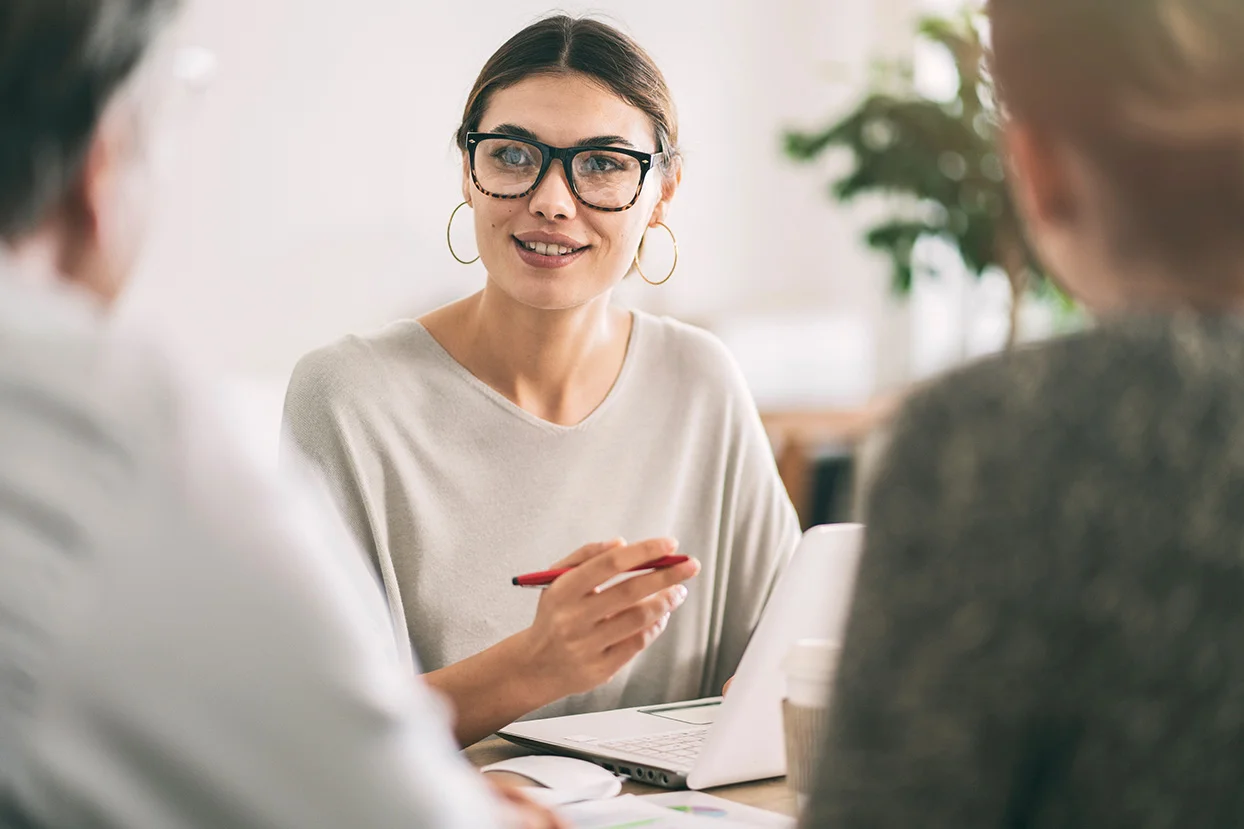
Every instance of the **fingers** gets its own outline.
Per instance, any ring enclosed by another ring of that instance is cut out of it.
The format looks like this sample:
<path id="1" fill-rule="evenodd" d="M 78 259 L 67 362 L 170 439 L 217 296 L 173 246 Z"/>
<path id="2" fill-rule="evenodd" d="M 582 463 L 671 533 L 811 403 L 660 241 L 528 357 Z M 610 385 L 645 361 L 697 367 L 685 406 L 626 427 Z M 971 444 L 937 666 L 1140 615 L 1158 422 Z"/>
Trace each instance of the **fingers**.
<path id="1" fill-rule="evenodd" d="M 617 538 L 607 541 L 587 544 L 565 558 L 551 565 L 548 569 L 556 569 L 576 567 L 597 556 L 612 549 L 625 546 L 627 542 L 622 538 Z"/>
<path id="2" fill-rule="evenodd" d="M 642 600 L 600 623 L 597 633 L 597 639 L 605 648 L 646 630 L 674 612 L 687 599 L 688 593 L 686 586 L 678 584 Z"/>
<path id="3" fill-rule="evenodd" d="M 677 551 L 677 542 L 663 537 L 628 546 L 618 540 L 583 547 L 566 561 L 581 561 L 558 579 L 542 594 L 531 629 L 532 662 L 552 686 L 561 689 L 561 696 L 590 690 L 605 682 L 664 631 L 671 612 L 684 602 L 688 592 L 679 584 L 698 573 L 701 566 L 694 560 L 639 576 L 630 575 L 618 584 L 598 593 L 597 588 L 622 574 Z"/>
<path id="4" fill-rule="evenodd" d="M 527 799 L 520 802 L 511 797 L 506 797 L 503 801 L 506 805 L 510 820 L 505 824 L 513 829 L 568 829 L 568 824 L 547 808 Z"/>
<path id="5" fill-rule="evenodd" d="M 694 577 L 701 570 L 698 560 L 691 559 L 678 565 L 631 578 L 604 591 L 594 598 L 590 609 L 592 614 L 599 618 L 612 616 L 637 603 L 647 597 Z"/>
<path id="6" fill-rule="evenodd" d="M 664 632 L 671 617 L 667 614 L 643 631 L 626 638 L 606 649 L 605 654 L 613 662 L 613 675 L 628 663 L 637 655 L 644 650 Z"/>
<path id="7" fill-rule="evenodd" d="M 581 597 L 593 593 L 597 587 L 615 576 L 653 560 L 673 553 L 677 548 L 677 541 L 667 538 L 649 540 L 628 546 L 616 547 L 590 558 L 570 572 L 557 579 L 549 590 Z"/>

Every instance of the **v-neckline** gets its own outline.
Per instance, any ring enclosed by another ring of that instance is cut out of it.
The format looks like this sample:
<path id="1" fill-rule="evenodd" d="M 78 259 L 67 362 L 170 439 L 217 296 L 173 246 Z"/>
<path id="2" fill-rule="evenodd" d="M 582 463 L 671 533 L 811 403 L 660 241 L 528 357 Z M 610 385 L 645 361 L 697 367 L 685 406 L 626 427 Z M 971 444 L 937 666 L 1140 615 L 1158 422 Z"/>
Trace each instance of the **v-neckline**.
<path id="1" fill-rule="evenodd" d="M 638 311 L 630 311 L 632 324 L 621 368 L 606 396 L 588 415 L 576 424 L 568 425 L 558 424 L 537 416 L 518 405 L 478 377 L 453 357 L 420 321 L 414 321 L 416 329 L 426 339 L 437 355 L 452 371 L 502 409 L 533 426 L 556 433 L 570 433 L 586 429 L 594 422 L 599 419 L 621 393 L 632 370 L 642 337 L 643 317 Z"/>

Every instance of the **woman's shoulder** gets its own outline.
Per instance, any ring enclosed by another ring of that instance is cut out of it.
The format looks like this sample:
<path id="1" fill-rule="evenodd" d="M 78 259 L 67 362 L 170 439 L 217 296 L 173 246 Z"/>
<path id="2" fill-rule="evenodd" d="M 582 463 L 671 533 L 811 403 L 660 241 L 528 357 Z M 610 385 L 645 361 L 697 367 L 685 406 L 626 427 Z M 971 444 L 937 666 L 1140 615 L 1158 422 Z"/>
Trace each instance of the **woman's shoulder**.
<path id="1" fill-rule="evenodd" d="M 636 324 L 644 341 L 650 364 L 671 373 L 680 384 L 711 384 L 719 388 L 746 390 L 746 384 L 734 357 L 723 342 L 707 329 L 667 316 L 657 316 L 635 311 Z"/>
<path id="2" fill-rule="evenodd" d="M 309 352 L 296 363 L 291 376 L 288 398 L 324 402 L 386 388 L 397 374 L 426 374 L 421 363 L 432 363 L 435 357 L 435 344 L 420 323 L 413 320 L 401 320 L 367 333 L 346 335 L 326 345 Z"/>

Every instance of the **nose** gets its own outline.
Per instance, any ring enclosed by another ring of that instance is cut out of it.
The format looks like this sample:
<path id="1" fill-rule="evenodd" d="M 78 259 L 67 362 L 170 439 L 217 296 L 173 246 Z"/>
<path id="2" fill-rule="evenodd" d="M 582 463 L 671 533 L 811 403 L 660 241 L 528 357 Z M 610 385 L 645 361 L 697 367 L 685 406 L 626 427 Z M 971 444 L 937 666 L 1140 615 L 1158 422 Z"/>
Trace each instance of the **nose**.
<path id="1" fill-rule="evenodd" d="M 532 214 L 548 220 L 573 218 L 577 209 L 577 202 L 572 192 L 561 160 L 555 160 L 536 189 L 531 195 L 528 208 Z"/>

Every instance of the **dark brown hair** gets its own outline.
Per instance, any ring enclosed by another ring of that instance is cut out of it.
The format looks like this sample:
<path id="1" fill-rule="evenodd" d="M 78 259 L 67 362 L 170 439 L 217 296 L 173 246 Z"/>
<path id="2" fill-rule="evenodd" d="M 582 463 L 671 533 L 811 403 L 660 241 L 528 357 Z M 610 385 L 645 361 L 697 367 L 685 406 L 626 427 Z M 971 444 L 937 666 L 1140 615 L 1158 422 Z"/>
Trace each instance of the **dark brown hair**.
<path id="1" fill-rule="evenodd" d="M 652 122 L 658 151 L 665 152 L 662 160 L 666 168 L 679 157 L 677 114 L 673 100 L 663 75 L 646 51 L 627 35 L 599 20 L 558 15 L 542 19 L 520 31 L 496 51 L 482 69 L 469 96 L 456 137 L 459 148 L 466 151 L 466 133 L 480 129 L 481 120 L 493 94 L 534 75 L 579 73 L 599 83 L 645 113 Z"/>
<path id="2" fill-rule="evenodd" d="M 1116 244 L 1146 248 L 1194 264 L 1244 246 L 1244 48 L 1244 0 L 990 0 L 994 74 L 1006 113 L 1040 131 L 1075 143 L 1102 172 L 1119 208 Z"/>

